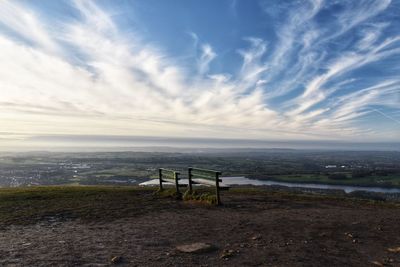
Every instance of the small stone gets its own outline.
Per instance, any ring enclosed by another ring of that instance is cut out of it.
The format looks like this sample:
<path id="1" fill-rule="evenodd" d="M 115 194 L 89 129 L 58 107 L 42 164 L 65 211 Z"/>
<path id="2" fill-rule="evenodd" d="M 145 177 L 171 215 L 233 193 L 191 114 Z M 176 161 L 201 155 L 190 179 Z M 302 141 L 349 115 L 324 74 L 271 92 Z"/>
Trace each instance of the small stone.
<path id="1" fill-rule="evenodd" d="M 384 266 L 384 264 L 383 264 L 378 261 L 372 261 L 371 264 L 373 264 L 375 266 Z"/>
<path id="2" fill-rule="evenodd" d="M 354 239 L 358 237 L 358 235 L 354 233 L 346 232 L 345 235 L 350 239 Z"/>
<path id="3" fill-rule="evenodd" d="M 400 253 L 400 247 L 397 247 L 393 248 L 388 248 L 388 251 L 394 253 Z"/>
<path id="4" fill-rule="evenodd" d="M 116 256 L 112 258 L 111 261 L 112 264 L 117 264 L 121 263 L 123 259 L 122 258 L 121 256 Z"/>
<path id="5" fill-rule="evenodd" d="M 259 234 L 255 235 L 250 238 L 253 240 L 259 240 L 263 237 Z"/>
<path id="6" fill-rule="evenodd" d="M 320 233 L 319 236 L 320 237 L 326 237 L 327 235 L 327 233 L 323 232 L 324 233 Z"/>
<path id="7" fill-rule="evenodd" d="M 198 243 L 194 243 L 185 245 L 180 245 L 176 247 L 177 250 L 181 252 L 188 253 L 204 253 L 212 251 L 216 249 L 216 247 L 210 244 L 201 242 L 196 242 Z"/>
<path id="8" fill-rule="evenodd" d="M 234 256 L 235 252 L 236 251 L 229 249 L 230 250 L 226 249 L 225 249 L 220 256 L 220 259 L 224 259 L 227 260 L 233 256 Z"/>

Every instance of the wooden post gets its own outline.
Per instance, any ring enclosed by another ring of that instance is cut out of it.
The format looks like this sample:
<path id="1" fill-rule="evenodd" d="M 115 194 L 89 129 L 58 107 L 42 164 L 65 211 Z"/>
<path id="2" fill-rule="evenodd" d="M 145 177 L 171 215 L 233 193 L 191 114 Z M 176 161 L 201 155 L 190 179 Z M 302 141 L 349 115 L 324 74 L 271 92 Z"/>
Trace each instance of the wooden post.
<path id="1" fill-rule="evenodd" d="M 162 170 L 160 167 L 159 172 L 159 187 L 160 191 L 163 190 L 162 179 Z"/>
<path id="2" fill-rule="evenodd" d="M 181 173 L 177 172 L 174 172 L 174 177 L 176 188 L 176 192 L 179 199 L 181 196 L 181 194 L 179 190 L 179 174 Z"/>
<path id="3" fill-rule="evenodd" d="M 188 180 L 189 192 L 192 193 L 192 168 L 188 168 Z"/>
<path id="4" fill-rule="evenodd" d="M 219 186 L 219 177 L 220 173 L 216 172 L 216 193 L 217 201 L 217 205 L 220 205 L 221 203 L 220 199 Z"/>

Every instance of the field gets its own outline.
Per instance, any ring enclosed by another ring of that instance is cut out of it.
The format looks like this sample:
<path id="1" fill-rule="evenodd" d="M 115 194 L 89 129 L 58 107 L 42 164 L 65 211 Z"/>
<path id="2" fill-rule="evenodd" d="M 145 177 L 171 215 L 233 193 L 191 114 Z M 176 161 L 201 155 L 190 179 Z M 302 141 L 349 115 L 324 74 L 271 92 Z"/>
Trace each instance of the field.
<path id="1" fill-rule="evenodd" d="M 0 189 L 0 265 L 33 266 L 69 266 L 73 265 L 102 266 L 110 265 L 113 258 L 123 266 L 291 266 L 400 266 L 400 260 L 400 235 L 400 204 L 315 195 L 297 194 L 262 188 L 235 188 L 222 194 L 224 205 L 219 207 L 196 202 L 178 201 L 172 197 L 155 194 L 155 190 L 135 187 L 83 186 L 75 187 L 41 187 Z M 212 251 L 196 254 L 188 254 L 177 251 L 176 246 L 204 241 L 213 245 Z"/>
<path id="2" fill-rule="evenodd" d="M 157 168 L 168 168 L 175 169 L 181 172 L 183 179 L 187 174 L 187 168 L 190 166 L 220 170 L 224 176 L 244 176 L 255 179 L 262 179 L 291 182 L 307 182 L 333 184 L 390 187 L 400 188 L 400 152 L 353 152 L 282 150 L 251 150 L 247 151 L 225 150 L 221 152 L 192 152 L 188 153 L 166 152 L 122 152 L 64 153 L 51 153 L 45 152 L 0 154 L 0 187 L 16 187 L 14 186 L 75 184 L 84 185 L 135 185 L 152 178 L 156 178 L 158 174 Z"/>

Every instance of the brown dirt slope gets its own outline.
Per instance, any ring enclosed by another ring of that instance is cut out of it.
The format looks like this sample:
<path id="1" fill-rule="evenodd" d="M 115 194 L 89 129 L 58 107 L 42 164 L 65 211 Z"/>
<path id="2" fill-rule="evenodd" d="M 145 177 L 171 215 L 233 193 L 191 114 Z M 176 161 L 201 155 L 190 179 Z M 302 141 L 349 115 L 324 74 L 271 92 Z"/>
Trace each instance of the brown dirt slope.
<path id="1" fill-rule="evenodd" d="M 49 193 L 43 188 L 18 191 L 0 190 L 0 266 L 71 266 L 75 265 L 98 266 L 112 265 L 111 258 L 117 264 L 129 266 L 375 266 L 400 266 L 400 251 L 396 252 L 395 248 L 400 247 L 400 208 L 394 204 L 376 203 L 365 201 L 289 194 L 267 190 L 238 189 L 223 193 L 224 206 L 218 207 L 196 203 L 178 201 L 170 197 L 155 196 L 153 191 L 135 188 L 85 188 L 73 189 L 59 187 Z M 212 244 L 216 248 L 199 254 L 190 254 L 177 251 L 175 246 L 203 242 Z"/>

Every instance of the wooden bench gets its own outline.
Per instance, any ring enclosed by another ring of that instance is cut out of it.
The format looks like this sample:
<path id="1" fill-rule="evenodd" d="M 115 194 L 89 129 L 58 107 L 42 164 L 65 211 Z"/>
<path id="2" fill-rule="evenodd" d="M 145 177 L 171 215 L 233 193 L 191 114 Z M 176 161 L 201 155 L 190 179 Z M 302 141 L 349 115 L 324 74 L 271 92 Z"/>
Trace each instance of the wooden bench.
<path id="1" fill-rule="evenodd" d="M 180 178 L 179 177 L 180 173 L 176 171 L 162 168 L 160 168 L 159 171 L 159 186 L 160 190 L 163 190 L 163 182 L 167 182 L 170 183 L 175 184 L 177 196 L 180 197 L 181 195 L 181 193 L 179 189 L 180 186 L 179 183 Z"/>
<path id="2" fill-rule="evenodd" d="M 192 189 L 192 185 L 195 184 L 200 184 L 210 186 L 214 186 L 216 187 L 216 191 L 217 205 L 221 205 L 220 195 L 220 191 L 223 190 L 229 190 L 229 186 L 221 186 L 219 183 L 223 181 L 219 178 L 221 174 L 221 172 L 212 170 L 195 168 L 191 167 L 189 168 L 188 169 L 188 186 L 191 193 Z"/>

